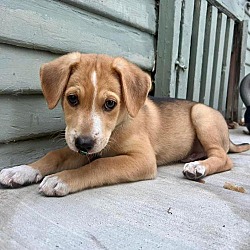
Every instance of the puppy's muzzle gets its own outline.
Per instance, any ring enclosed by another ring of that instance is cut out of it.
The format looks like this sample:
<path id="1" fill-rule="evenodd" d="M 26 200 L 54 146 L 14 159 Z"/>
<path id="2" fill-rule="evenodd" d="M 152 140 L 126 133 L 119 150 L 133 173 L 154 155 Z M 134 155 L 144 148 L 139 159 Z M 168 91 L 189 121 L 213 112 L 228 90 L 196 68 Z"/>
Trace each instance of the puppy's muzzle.
<path id="1" fill-rule="evenodd" d="M 86 137 L 80 136 L 76 138 L 75 143 L 76 148 L 80 151 L 77 151 L 82 154 L 86 154 L 85 155 L 89 153 L 93 148 L 95 144 L 95 140 L 93 138 L 89 137 Z"/>

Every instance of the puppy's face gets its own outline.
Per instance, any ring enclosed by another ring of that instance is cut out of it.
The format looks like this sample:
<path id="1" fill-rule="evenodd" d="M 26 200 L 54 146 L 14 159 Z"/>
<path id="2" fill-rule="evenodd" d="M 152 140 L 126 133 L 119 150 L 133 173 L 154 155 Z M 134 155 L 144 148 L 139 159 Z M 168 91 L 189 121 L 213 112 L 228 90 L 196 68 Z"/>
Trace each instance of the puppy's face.
<path id="1" fill-rule="evenodd" d="M 65 115 L 66 127 L 66 140 L 68 145 L 72 150 L 85 152 L 89 154 L 97 153 L 106 147 L 112 132 L 121 120 L 120 118 L 124 113 L 125 107 L 121 92 L 121 86 L 118 75 L 111 67 L 111 62 L 109 59 L 96 61 L 94 57 L 91 61 L 85 61 L 78 64 L 73 71 L 66 88 L 63 99 L 63 107 Z"/>
<path id="2" fill-rule="evenodd" d="M 49 108 L 54 108 L 61 97 L 65 116 L 66 128 L 66 140 L 69 147 L 74 151 L 84 154 L 93 154 L 102 151 L 107 145 L 110 139 L 112 133 L 118 125 L 122 123 L 128 113 L 131 117 L 135 117 L 144 103 L 151 86 L 150 77 L 134 65 L 121 58 L 113 58 L 103 55 L 82 55 L 78 53 L 72 53 L 55 60 L 42 66 L 40 73 L 43 92 L 48 104 Z"/>

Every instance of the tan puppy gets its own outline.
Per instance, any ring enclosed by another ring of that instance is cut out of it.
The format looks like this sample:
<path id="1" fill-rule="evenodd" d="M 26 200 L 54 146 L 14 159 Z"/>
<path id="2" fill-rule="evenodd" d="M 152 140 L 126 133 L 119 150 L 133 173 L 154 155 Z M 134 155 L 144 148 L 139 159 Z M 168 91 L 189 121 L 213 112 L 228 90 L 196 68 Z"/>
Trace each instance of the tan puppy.
<path id="1" fill-rule="evenodd" d="M 140 69 L 122 58 L 113 58 L 103 55 L 70 53 L 42 66 L 40 72 L 42 89 L 50 109 L 54 108 L 61 99 L 66 121 L 66 140 L 69 147 L 48 153 L 45 157 L 33 163 L 2 170 L 0 176 L 0 183 L 7 186 L 14 187 L 25 184 L 38 182 L 44 178 L 40 185 L 40 192 L 49 196 L 62 196 L 88 188 L 109 184 L 142 180 L 156 178 L 157 165 L 162 165 L 182 160 L 192 157 L 193 161 L 184 165 L 183 173 L 187 178 L 195 180 L 214 173 L 229 170 L 232 166 L 232 162 L 227 155 L 227 151 L 238 152 L 250 149 L 249 145 L 234 145 L 230 141 L 226 122 L 220 113 L 202 104 L 181 100 L 161 100 L 153 101 L 146 97 L 151 87 L 150 77 Z M 194 161 L 203 156 L 208 159 L 200 161 Z"/>

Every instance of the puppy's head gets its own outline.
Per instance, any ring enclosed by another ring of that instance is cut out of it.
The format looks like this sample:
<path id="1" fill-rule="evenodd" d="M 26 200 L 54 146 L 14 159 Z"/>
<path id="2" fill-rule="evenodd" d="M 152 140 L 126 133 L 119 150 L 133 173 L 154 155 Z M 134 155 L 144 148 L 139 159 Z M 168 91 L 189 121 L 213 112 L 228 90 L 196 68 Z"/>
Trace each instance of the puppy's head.
<path id="1" fill-rule="evenodd" d="M 117 125 L 122 123 L 128 113 L 133 119 L 137 114 L 144 103 L 151 87 L 151 81 L 149 76 L 136 66 L 122 58 L 113 58 L 103 55 L 72 53 L 61 57 L 51 62 L 42 65 L 40 73 L 42 89 L 49 108 L 53 109 L 61 99 L 65 117 L 66 127 L 66 140 L 69 147 L 73 150 L 81 153 L 90 154 L 98 153 L 105 148 L 109 141 L 111 135 Z"/>

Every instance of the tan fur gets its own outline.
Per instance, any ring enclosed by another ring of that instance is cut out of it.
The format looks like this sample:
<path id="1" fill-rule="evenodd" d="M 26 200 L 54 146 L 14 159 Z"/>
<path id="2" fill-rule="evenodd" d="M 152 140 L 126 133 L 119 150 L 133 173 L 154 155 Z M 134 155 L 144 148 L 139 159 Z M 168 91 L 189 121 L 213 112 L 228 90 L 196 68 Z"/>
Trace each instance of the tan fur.
<path id="1" fill-rule="evenodd" d="M 42 66 L 40 74 L 43 92 L 48 104 L 49 108 L 54 108 L 61 97 L 65 116 L 66 126 L 66 139 L 71 149 L 67 148 L 51 152 L 41 159 L 29 165 L 40 172 L 44 176 L 53 174 L 47 178 L 57 177 L 52 180 L 59 180 L 66 185 L 65 192 L 51 189 L 47 184 L 46 178 L 41 185 L 41 192 L 47 195 L 64 195 L 88 188 L 109 184 L 142 180 L 155 178 L 157 171 L 157 165 L 163 165 L 186 159 L 191 155 L 205 155 L 207 159 L 189 164 L 184 167 L 184 175 L 190 179 L 197 179 L 207 175 L 231 169 L 232 163 L 227 154 L 231 146 L 226 122 L 219 112 L 202 104 L 181 100 L 174 100 L 155 102 L 147 98 L 148 93 L 151 87 L 151 81 L 149 76 L 136 66 L 121 58 L 113 58 L 103 55 L 82 55 L 78 53 L 71 53 Z M 75 136 L 92 136 L 95 140 L 95 146 L 89 155 L 83 156 L 72 150 L 78 151 L 74 146 Z M 110 112 L 104 111 L 103 106 L 107 98 L 117 101 L 117 106 Z M 70 105 L 66 97 L 72 93 L 79 97 L 79 103 L 75 108 Z M 100 122 L 102 127 L 100 131 L 93 133 L 94 126 L 94 122 Z M 91 80 L 91 74 L 96 71 L 97 85 L 96 89 Z M 250 149 L 249 145 L 241 149 L 245 150 Z M 234 151 L 240 149 L 234 145 Z M 97 93 L 95 98 L 93 93 Z"/>

